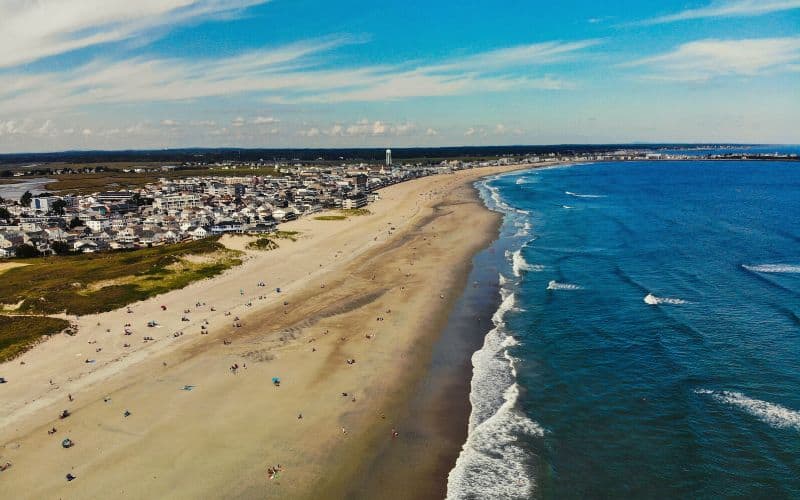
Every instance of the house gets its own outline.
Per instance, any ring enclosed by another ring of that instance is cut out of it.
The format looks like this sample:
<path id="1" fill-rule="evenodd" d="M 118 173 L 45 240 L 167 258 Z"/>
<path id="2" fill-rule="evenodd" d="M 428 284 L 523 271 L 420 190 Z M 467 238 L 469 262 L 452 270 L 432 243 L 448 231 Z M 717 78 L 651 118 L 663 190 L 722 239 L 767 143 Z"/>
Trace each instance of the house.
<path id="1" fill-rule="evenodd" d="M 0 249 L 11 249 L 24 243 L 24 235 L 19 232 L 9 232 L 0 232 Z"/>
<path id="2" fill-rule="evenodd" d="M 72 247 L 74 251 L 85 253 L 95 253 L 98 249 L 98 245 L 96 242 L 87 240 L 78 240 L 74 242 Z"/>
<path id="3" fill-rule="evenodd" d="M 189 231 L 188 231 L 191 235 L 193 239 L 202 239 L 207 237 L 211 234 L 206 229 L 201 226 Z"/>

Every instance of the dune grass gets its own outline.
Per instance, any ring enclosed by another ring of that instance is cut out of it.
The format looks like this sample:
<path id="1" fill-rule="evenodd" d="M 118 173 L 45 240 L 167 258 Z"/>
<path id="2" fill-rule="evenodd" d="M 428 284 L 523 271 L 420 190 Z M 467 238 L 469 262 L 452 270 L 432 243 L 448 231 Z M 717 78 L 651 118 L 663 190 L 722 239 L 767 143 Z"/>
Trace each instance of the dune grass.
<path id="1" fill-rule="evenodd" d="M 314 217 L 315 220 L 326 221 L 337 221 L 346 220 L 348 217 L 344 215 L 325 215 L 323 216 L 318 216 Z"/>
<path id="2" fill-rule="evenodd" d="M 276 242 L 268 237 L 261 237 L 247 244 L 247 248 L 253 250 L 258 250 L 267 251 L 276 249 L 280 246 Z"/>
<path id="3" fill-rule="evenodd" d="M 13 359 L 29 349 L 39 341 L 43 335 L 54 335 L 69 327 L 69 322 L 63 319 L 37 316 L 10 316 L 0 315 L 0 363 Z"/>
<path id="4" fill-rule="evenodd" d="M 29 259 L 24 262 L 29 265 L 6 270 L 0 280 L 0 304 L 21 304 L 18 311 L 22 313 L 39 314 L 67 313 L 81 315 L 108 311 L 176 289 L 182 288 L 190 283 L 215 276 L 240 263 L 239 252 L 227 249 L 214 239 L 205 239 L 187 243 L 168 245 L 126 252 L 115 252 Z M 191 256 L 203 256 L 192 260 Z"/>
<path id="5" fill-rule="evenodd" d="M 363 208 L 358 208 L 356 209 L 342 209 L 338 211 L 342 214 L 347 217 L 358 216 L 365 216 L 373 214 L 370 210 Z"/>
<path id="6" fill-rule="evenodd" d="M 301 233 L 297 231 L 277 231 L 269 235 L 273 238 L 282 239 L 288 239 L 292 241 L 296 241 Z"/>

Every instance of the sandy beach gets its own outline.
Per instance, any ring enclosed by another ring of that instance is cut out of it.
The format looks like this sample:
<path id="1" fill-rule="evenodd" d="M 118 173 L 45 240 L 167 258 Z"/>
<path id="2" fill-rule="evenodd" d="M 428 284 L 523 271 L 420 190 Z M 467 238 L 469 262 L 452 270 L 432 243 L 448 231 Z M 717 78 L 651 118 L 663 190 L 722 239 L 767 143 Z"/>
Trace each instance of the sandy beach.
<path id="1" fill-rule="evenodd" d="M 404 441 L 399 413 L 430 361 L 431 352 L 450 310 L 464 286 L 472 257 L 495 237 L 501 216 L 486 209 L 471 185 L 476 179 L 508 169 L 485 168 L 414 180 L 381 190 L 381 199 L 368 207 L 373 214 L 340 221 L 305 219 L 281 225 L 282 230 L 300 232 L 298 241 L 280 240 L 280 248 L 267 252 L 248 251 L 244 264 L 217 277 L 116 311 L 78 318 L 79 334 L 53 338 L 0 368 L 8 383 L 0 386 L 0 463 L 10 462 L 13 466 L 0 474 L 0 496 L 8 498 L 103 498 L 113 495 L 138 498 L 338 498 L 346 496 L 372 459 Z M 242 249 L 247 240 L 234 237 L 225 244 Z M 280 464 L 280 471 L 270 479 L 267 470 Z M 65 437 L 76 443 L 70 449 L 61 447 Z M 403 498 L 402 492 L 393 491 L 384 496 Z M 124 335 L 124 324 L 131 324 L 132 335 Z M 58 419 L 63 409 L 71 416 Z"/>

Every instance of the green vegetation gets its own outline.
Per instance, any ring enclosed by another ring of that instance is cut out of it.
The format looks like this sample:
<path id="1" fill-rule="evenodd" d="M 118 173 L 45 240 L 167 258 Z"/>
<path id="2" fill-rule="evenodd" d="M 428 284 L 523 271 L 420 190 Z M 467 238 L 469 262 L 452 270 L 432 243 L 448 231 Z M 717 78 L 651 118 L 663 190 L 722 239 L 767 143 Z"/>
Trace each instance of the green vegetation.
<path id="1" fill-rule="evenodd" d="M 281 239 L 289 240 L 293 242 L 297 241 L 300 232 L 296 231 L 277 231 L 265 236 L 260 236 L 257 240 L 250 242 L 247 246 L 248 249 L 259 250 L 270 250 L 277 249 L 280 245 L 274 240 Z"/>
<path id="2" fill-rule="evenodd" d="M 348 216 L 342 215 L 327 215 L 325 216 L 318 216 L 314 217 L 315 220 L 328 221 L 337 221 L 346 220 Z"/>
<path id="3" fill-rule="evenodd" d="M 370 210 L 362 208 L 356 209 L 345 209 L 339 210 L 340 213 L 348 217 L 353 216 L 362 216 L 371 215 L 372 213 Z"/>
<path id="4" fill-rule="evenodd" d="M 44 335 L 54 335 L 69 327 L 69 322 L 63 319 L 38 316 L 10 316 L 0 315 L 0 362 L 8 361 L 18 356 L 33 346 Z"/>
<path id="5" fill-rule="evenodd" d="M 280 246 L 276 242 L 271 239 L 267 237 L 261 237 L 256 240 L 248 243 L 247 248 L 254 250 L 260 250 L 267 251 L 276 249 Z"/>
<path id="6" fill-rule="evenodd" d="M 66 313 L 81 315 L 108 311 L 176 289 L 182 288 L 192 282 L 215 276 L 240 263 L 239 252 L 227 249 L 214 239 L 205 239 L 192 242 L 131 251 L 49 257 L 25 260 L 26 266 L 5 270 L 0 281 L 0 304 L 21 304 L 19 310 L 24 313 L 39 314 Z"/>
<path id="7" fill-rule="evenodd" d="M 101 172 L 93 173 L 78 173 L 46 176 L 56 180 L 45 185 L 47 190 L 60 194 L 72 193 L 85 194 L 99 191 L 133 189 L 141 188 L 147 184 L 157 182 L 160 178 L 175 179 L 199 176 L 229 177 L 234 176 L 283 176 L 277 169 L 269 167 L 241 167 L 234 169 L 225 169 L 221 167 L 201 168 L 200 167 L 165 171 L 143 172 L 124 172 L 116 168 L 108 168 Z M 53 164 L 50 168 L 76 168 L 91 167 L 92 165 Z M 120 168 L 152 168 L 156 165 L 124 165 Z"/>
<path id="8" fill-rule="evenodd" d="M 300 232 L 296 231 L 277 231 L 271 234 L 271 238 L 282 239 L 288 239 L 292 241 L 297 241 Z"/>
<path id="9" fill-rule="evenodd" d="M 373 214 L 367 209 L 362 208 L 358 209 L 343 209 L 337 210 L 338 215 L 325 215 L 314 217 L 315 220 L 323 220 L 332 221 L 336 220 L 338 221 L 345 220 L 351 217 L 364 216 Z"/>

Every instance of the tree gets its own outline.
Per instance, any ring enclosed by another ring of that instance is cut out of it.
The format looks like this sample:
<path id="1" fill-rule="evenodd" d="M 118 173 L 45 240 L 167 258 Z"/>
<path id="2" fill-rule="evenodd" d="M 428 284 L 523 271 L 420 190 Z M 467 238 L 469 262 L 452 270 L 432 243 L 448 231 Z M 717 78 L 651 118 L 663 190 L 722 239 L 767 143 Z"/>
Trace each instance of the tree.
<path id="1" fill-rule="evenodd" d="M 66 203 L 63 199 L 57 199 L 52 203 L 51 210 L 54 213 L 60 215 L 64 215 L 65 211 Z"/>
<path id="2" fill-rule="evenodd" d="M 82 222 L 78 217 L 74 217 L 70 222 L 69 224 L 69 228 L 72 229 L 78 226 L 82 226 Z"/>
<path id="3" fill-rule="evenodd" d="M 33 197 L 33 196 L 30 191 L 26 191 L 21 197 L 20 199 L 20 203 L 21 205 L 26 207 L 30 207 L 31 201 Z"/>
<path id="4" fill-rule="evenodd" d="M 4 207 L 0 207 L 0 219 L 11 219 L 11 215 L 9 211 Z"/>
<path id="5" fill-rule="evenodd" d="M 64 255 L 70 253 L 70 249 L 68 243 L 61 241 L 54 241 L 51 245 L 51 249 L 58 255 Z"/>
<path id="6" fill-rule="evenodd" d="M 15 247 L 15 256 L 19 258 L 30 258 L 39 257 L 40 253 L 34 246 L 27 244 L 23 244 Z"/>

